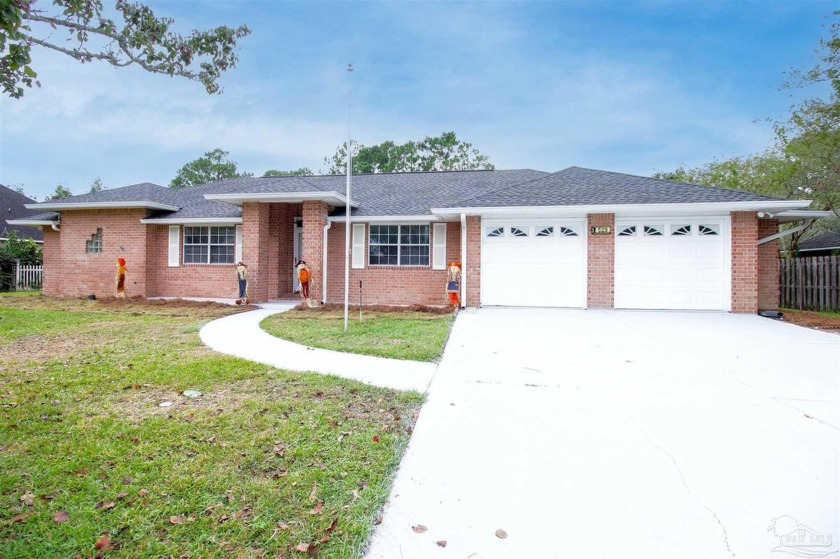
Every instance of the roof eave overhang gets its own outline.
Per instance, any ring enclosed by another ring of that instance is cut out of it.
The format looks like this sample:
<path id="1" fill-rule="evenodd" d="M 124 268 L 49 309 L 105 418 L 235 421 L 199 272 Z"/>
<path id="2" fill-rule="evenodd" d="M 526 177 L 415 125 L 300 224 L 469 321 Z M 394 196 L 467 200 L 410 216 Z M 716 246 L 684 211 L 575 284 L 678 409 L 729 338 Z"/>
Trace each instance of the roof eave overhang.
<path id="1" fill-rule="evenodd" d="M 768 215 L 768 217 L 778 220 L 781 223 L 787 223 L 820 218 L 830 217 L 835 214 L 831 211 L 809 210 L 787 210 Z"/>
<path id="2" fill-rule="evenodd" d="M 344 206 L 346 203 L 346 197 L 338 192 L 332 191 L 317 191 L 313 192 L 287 192 L 279 193 L 275 192 L 253 193 L 236 193 L 204 194 L 205 200 L 224 202 L 240 206 L 246 202 L 291 203 L 301 203 L 307 201 L 322 201 L 333 207 Z M 356 207 L 359 205 L 351 201 L 351 207 Z"/>
<path id="3" fill-rule="evenodd" d="M 34 204 L 26 204 L 25 207 L 29 209 L 34 209 L 56 211 L 77 210 L 124 209 L 148 209 L 170 211 L 177 211 L 181 207 L 150 201 L 141 200 L 137 201 L 105 202 L 69 202 L 65 203 L 57 202 L 53 203 L 45 202 Z"/>
<path id="4" fill-rule="evenodd" d="M 830 250 L 840 250 L 840 246 L 826 246 L 828 247 L 810 248 L 805 248 L 797 247 L 797 249 L 800 253 L 805 252 L 823 251 Z"/>
<path id="5" fill-rule="evenodd" d="M 155 225 L 153 224 L 172 225 L 180 224 L 189 225 L 233 225 L 242 224 L 242 217 L 216 217 L 214 218 L 154 218 L 142 219 L 139 221 L 143 224 Z"/>
<path id="6" fill-rule="evenodd" d="M 538 215 L 557 216 L 582 216 L 590 214 L 613 214 L 618 217 L 631 216 L 680 215 L 711 215 L 747 211 L 763 211 L 773 214 L 788 210 L 803 209 L 808 207 L 810 200 L 773 200 L 769 201 L 719 202 L 650 204 L 571 205 L 557 206 L 523 206 L 431 208 L 433 214 L 444 219 L 451 219 L 461 215 L 493 217 L 498 216 L 534 216 Z"/>
<path id="7" fill-rule="evenodd" d="M 359 216 L 351 215 L 351 222 L 382 223 L 396 223 L 419 222 L 417 223 L 443 221 L 440 217 L 433 215 L 425 214 L 427 215 L 395 215 L 373 216 Z M 327 221 L 343 223 L 347 221 L 346 216 L 330 216 Z"/>
<path id="8" fill-rule="evenodd" d="M 6 223 L 10 225 L 26 226 L 35 227 L 51 226 L 59 222 L 56 220 L 36 220 L 18 219 L 13 220 L 7 220 Z"/>

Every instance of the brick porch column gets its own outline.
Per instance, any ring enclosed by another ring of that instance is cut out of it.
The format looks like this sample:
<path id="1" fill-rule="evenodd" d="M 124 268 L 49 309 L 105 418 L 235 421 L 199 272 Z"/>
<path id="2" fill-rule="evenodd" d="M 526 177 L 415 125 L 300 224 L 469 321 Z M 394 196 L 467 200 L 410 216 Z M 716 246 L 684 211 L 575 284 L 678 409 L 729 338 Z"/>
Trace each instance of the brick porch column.
<path id="1" fill-rule="evenodd" d="M 588 214 L 587 239 L 587 308 L 614 308 L 615 236 L 615 214 Z M 607 226 L 612 228 L 612 233 L 603 235 L 592 235 L 592 227 Z"/>
<path id="2" fill-rule="evenodd" d="M 323 290 L 322 284 L 323 280 L 322 272 L 323 268 L 323 232 L 326 224 L 329 207 L 324 201 L 304 201 L 302 208 L 302 258 L 306 263 L 314 277 L 314 285 L 311 289 L 310 298 L 314 301 L 320 301 Z M 341 273 L 343 274 L 343 259 L 342 261 Z M 332 270 L 332 274 L 337 273 L 336 270 Z"/>
<path id="3" fill-rule="evenodd" d="M 758 246 L 758 310 L 778 310 L 780 298 L 780 256 L 779 249 L 780 241 L 777 239 Z M 778 232 L 779 228 L 776 220 L 760 219 L 758 223 L 758 235 L 759 239 L 770 236 Z"/>
<path id="4" fill-rule="evenodd" d="M 244 262 L 248 267 L 248 291 L 252 302 L 264 302 L 268 300 L 270 271 L 269 258 L 269 232 L 270 210 L 269 203 L 245 202 L 242 209 L 242 235 L 243 239 L 242 258 Z"/>
<path id="5" fill-rule="evenodd" d="M 59 290 L 61 275 L 60 233 L 54 230 L 50 227 L 43 227 L 42 261 L 43 266 L 42 289 L 43 294 L 47 296 L 60 296 Z"/>
<path id="6" fill-rule="evenodd" d="M 731 212 L 731 220 L 732 276 L 732 312 L 743 313 L 755 313 L 758 309 L 759 285 L 759 252 L 757 244 L 759 236 L 759 223 L 755 212 Z M 776 283 L 778 288 L 778 279 Z"/>
<path id="7" fill-rule="evenodd" d="M 480 281 L 481 259 L 481 244 L 482 240 L 481 225 L 481 216 L 466 216 L 466 223 L 467 246 L 466 269 L 466 296 L 464 302 L 464 306 L 480 307 Z"/>

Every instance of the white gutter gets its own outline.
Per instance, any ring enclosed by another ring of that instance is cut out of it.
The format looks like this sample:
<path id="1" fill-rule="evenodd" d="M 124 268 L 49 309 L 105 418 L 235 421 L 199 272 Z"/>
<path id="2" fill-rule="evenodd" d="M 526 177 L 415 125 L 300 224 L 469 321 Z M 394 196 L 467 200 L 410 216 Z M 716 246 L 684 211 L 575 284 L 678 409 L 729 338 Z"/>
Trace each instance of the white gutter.
<path id="1" fill-rule="evenodd" d="M 462 212 L 460 216 L 461 226 L 461 262 L 462 266 L 461 275 L 461 289 L 462 293 L 461 302 L 461 307 L 466 309 L 467 285 L 467 235 L 466 214 Z"/>
<path id="2" fill-rule="evenodd" d="M 231 224 L 235 225 L 243 222 L 241 217 L 233 217 L 229 218 L 156 218 L 141 219 L 140 224 L 176 224 L 199 225 L 226 224 Z"/>
<path id="3" fill-rule="evenodd" d="M 322 267 L 322 304 L 326 304 L 327 300 L 327 278 L 328 256 L 328 230 L 332 227 L 332 222 L 328 221 L 324 227 L 323 232 L 323 244 Z"/>
<path id="4" fill-rule="evenodd" d="M 390 223 L 425 222 L 435 222 L 444 221 L 440 217 L 432 215 L 397 215 L 375 216 L 361 216 L 357 215 L 351 220 L 357 222 L 365 222 L 369 223 L 382 222 Z M 345 216 L 333 216 L 328 218 L 329 221 L 342 223 L 346 221 Z"/>
<path id="5" fill-rule="evenodd" d="M 806 209 L 810 204 L 810 200 L 773 200 L 767 201 L 719 202 L 659 204 L 624 204 L 590 205 L 532 206 L 431 208 L 431 212 L 439 216 L 460 214 L 492 216 L 497 215 L 544 215 L 579 216 L 595 213 L 610 213 L 623 216 L 661 214 L 717 214 L 735 211 L 766 211 L 774 214 L 784 210 Z"/>
<path id="6" fill-rule="evenodd" d="M 59 202 L 51 203 L 46 202 L 31 204 L 24 204 L 27 209 L 39 209 L 57 211 L 91 209 L 132 209 L 139 208 L 172 211 L 177 211 L 181 207 L 156 202 L 146 201 L 123 201 L 119 202 L 69 202 L 63 203 Z"/>
<path id="7" fill-rule="evenodd" d="M 23 219 L 8 220 L 5 222 L 11 225 L 30 226 L 35 227 L 52 226 L 56 224 L 56 221 L 52 220 L 29 220 Z"/>
<path id="8" fill-rule="evenodd" d="M 241 204 L 247 202 L 275 202 L 298 203 L 311 200 L 322 201 L 334 206 L 345 205 L 347 198 L 343 195 L 334 191 L 310 191 L 306 192 L 274 192 L 252 193 L 235 193 L 205 194 L 204 199 L 212 201 L 219 201 L 234 204 Z M 356 207 L 359 205 L 351 202 L 351 206 Z"/>
<path id="9" fill-rule="evenodd" d="M 53 230 L 59 232 L 60 230 L 60 226 L 58 223 L 54 222 L 53 221 L 50 225 L 52 229 Z"/>

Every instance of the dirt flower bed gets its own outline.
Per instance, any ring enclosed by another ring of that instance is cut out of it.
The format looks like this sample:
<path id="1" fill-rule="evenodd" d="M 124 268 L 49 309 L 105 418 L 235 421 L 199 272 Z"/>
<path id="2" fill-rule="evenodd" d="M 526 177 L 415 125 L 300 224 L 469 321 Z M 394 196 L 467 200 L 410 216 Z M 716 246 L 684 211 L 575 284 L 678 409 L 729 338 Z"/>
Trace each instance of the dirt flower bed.
<path id="1" fill-rule="evenodd" d="M 789 309 L 781 309 L 784 314 L 783 320 L 795 324 L 806 327 L 823 330 L 836 330 L 840 331 L 840 313 L 808 311 Z"/>

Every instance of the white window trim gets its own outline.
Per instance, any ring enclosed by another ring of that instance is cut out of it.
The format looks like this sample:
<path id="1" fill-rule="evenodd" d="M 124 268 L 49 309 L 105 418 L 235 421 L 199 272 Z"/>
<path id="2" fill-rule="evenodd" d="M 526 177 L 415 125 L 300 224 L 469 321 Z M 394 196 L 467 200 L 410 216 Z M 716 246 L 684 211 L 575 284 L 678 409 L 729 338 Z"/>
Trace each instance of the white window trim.
<path id="1" fill-rule="evenodd" d="M 210 262 L 212 246 L 232 246 L 227 244 L 212 244 L 210 241 L 211 236 L 210 229 L 215 228 L 229 227 L 235 229 L 235 225 L 208 225 L 204 226 L 198 225 L 189 225 L 185 226 L 182 238 L 181 246 L 184 247 L 184 265 L 215 266 L 230 266 L 236 263 L 235 253 L 236 251 L 236 236 L 234 239 L 234 258 L 232 262 Z M 190 244 L 189 246 L 207 246 L 207 260 L 204 262 L 186 262 L 186 246 L 188 246 L 186 242 L 186 227 L 201 228 L 208 228 L 208 242 L 205 244 Z"/>
<path id="2" fill-rule="evenodd" d="M 370 252 L 368 249 L 367 260 L 367 265 L 372 268 L 393 268 L 397 267 L 404 268 L 429 269 L 432 265 L 432 228 L 430 222 L 423 223 L 409 222 L 383 222 L 369 225 L 384 226 L 410 226 L 425 225 L 429 227 L 429 263 L 424 265 L 422 264 L 416 265 L 400 264 L 401 250 L 402 244 L 398 242 L 396 246 L 398 247 L 397 260 L 397 264 L 370 264 Z M 369 250 L 370 244 L 370 235 L 368 235 L 366 246 Z M 424 246 L 422 245 L 405 245 L 408 246 Z M 401 234 L 398 231 L 398 236 Z"/>

